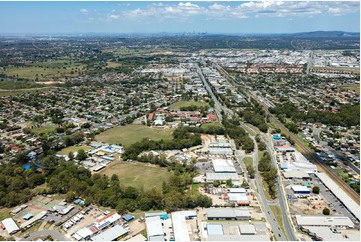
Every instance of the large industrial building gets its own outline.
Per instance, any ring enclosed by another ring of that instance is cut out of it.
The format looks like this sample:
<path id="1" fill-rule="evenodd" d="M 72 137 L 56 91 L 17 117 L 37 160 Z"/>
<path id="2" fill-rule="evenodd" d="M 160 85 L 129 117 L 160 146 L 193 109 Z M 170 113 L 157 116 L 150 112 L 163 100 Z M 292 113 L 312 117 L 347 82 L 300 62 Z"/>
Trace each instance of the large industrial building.
<path id="1" fill-rule="evenodd" d="M 232 160 L 228 159 L 214 159 L 212 160 L 214 171 L 217 173 L 236 173 L 236 169 L 235 168 Z"/>
<path id="2" fill-rule="evenodd" d="M 234 182 L 239 181 L 240 179 L 237 173 L 206 173 L 206 181 L 209 182 L 217 181 L 225 182 L 230 179 Z"/>
<path id="3" fill-rule="evenodd" d="M 115 225 L 115 226 L 109 229 L 104 232 L 102 232 L 97 235 L 93 237 L 92 236 L 92 241 L 113 241 L 124 235 L 128 233 L 128 230 L 124 229 L 121 225 Z"/>
<path id="4" fill-rule="evenodd" d="M 8 219 L 4 219 L 2 222 L 3 225 L 7 231 L 9 235 L 13 234 L 19 231 L 19 228 L 15 222 L 12 218 L 7 218 Z"/>
<path id="5" fill-rule="evenodd" d="M 251 219 L 250 211 L 246 208 L 207 208 L 206 211 L 208 220 L 247 220 Z"/>
<path id="6" fill-rule="evenodd" d="M 360 206 L 347 195 L 327 174 L 318 172 L 320 173 L 316 173 L 316 175 L 325 186 L 337 197 L 340 201 L 350 212 L 352 214 L 360 221 Z"/>
<path id="7" fill-rule="evenodd" d="M 190 241 L 188 226 L 186 222 L 186 220 L 192 219 L 197 217 L 197 214 L 195 210 L 191 210 L 189 211 L 181 211 L 173 212 L 171 215 L 173 227 L 174 237 L 175 241 Z"/>
<path id="8" fill-rule="evenodd" d="M 165 241 L 165 238 L 164 231 L 160 216 L 152 216 L 154 217 L 149 217 L 145 218 L 146 228 L 148 239 L 148 241 Z"/>
<path id="9" fill-rule="evenodd" d="M 298 225 L 301 226 L 328 226 L 339 227 L 352 228 L 354 227 L 354 223 L 347 217 L 326 216 L 310 216 L 296 215 L 295 217 Z"/>
<path id="10" fill-rule="evenodd" d="M 309 194 L 311 193 L 310 189 L 305 186 L 299 185 L 294 185 L 292 186 L 291 187 L 292 191 L 297 194 Z"/>

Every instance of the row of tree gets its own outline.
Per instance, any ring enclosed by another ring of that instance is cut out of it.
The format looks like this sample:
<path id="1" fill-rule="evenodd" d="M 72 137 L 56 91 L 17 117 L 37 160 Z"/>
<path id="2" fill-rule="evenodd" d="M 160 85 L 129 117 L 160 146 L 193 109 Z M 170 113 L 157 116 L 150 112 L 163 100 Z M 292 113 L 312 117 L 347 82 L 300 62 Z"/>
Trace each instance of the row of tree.
<path id="1" fill-rule="evenodd" d="M 264 180 L 267 184 L 269 196 L 270 195 L 273 199 L 277 197 L 276 190 L 276 183 L 277 173 L 277 169 L 272 165 L 271 160 L 270 154 L 267 152 L 265 152 L 263 156 L 260 160 L 258 165 L 258 169 L 262 176 Z"/>

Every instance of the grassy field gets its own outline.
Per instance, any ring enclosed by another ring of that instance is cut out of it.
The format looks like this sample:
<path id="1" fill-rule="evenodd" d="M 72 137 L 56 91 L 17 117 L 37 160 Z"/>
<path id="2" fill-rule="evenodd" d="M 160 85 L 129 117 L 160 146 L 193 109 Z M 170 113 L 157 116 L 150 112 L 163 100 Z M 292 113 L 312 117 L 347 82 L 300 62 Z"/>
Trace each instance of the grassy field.
<path id="1" fill-rule="evenodd" d="M 11 216 L 8 214 L 15 208 L 1 208 L 0 211 L 0 221 L 1 221 Z"/>
<path id="2" fill-rule="evenodd" d="M 179 101 L 174 103 L 169 106 L 171 110 L 172 109 L 179 109 L 181 107 L 189 106 L 193 106 L 193 105 L 202 107 L 204 106 L 208 106 L 210 105 L 206 102 L 202 102 L 188 101 Z"/>
<path id="3" fill-rule="evenodd" d="M 271 210 L 275 217 L 279 226 L 280 226 L 280 228 L 284 234 L 286 234 L 285 231 L 283 224 L 282 214 L 279 206 L 274 205 L 270 205 Z"/>
<path id="4" fill-rule="evenodd" d="M 205 129 L 205 130 L 209 128 L 210 127 L 222 127 L 222 125 L 218 122 L 214 122 L 212 123 L 206 123 L 201 125 L 201 128 Z"/>
<path id="5" fill-rule="evenodd" d="M 111 68 L 115 68 L 121 66 L 121 64 L 114 62 L 107 62 L 107 67 Z"/>
<path id="6" fill-rule="evenodd" d="M 141 125 L 127 125 L 125 126 L 119 126 L 108 130 L 100 134 L 95 137 L 97 141 L 105 142 L 111 144 L 121 144 L 125 146 L 128 146 L 138 141 L 140 141 L 144 138 L 149 138 L 154 140 L 167 139 L 172 139 L 172 129 L 168 129 L 152 128 L 147 126 Z"/>
<path id="7" fill-rule="evenodd" d="M 118 175 L 121 185 L 128 186 L 133 186 L 139 188 L 150 189 L 154 187 L 161 189 L 163 181 L 168 181 L 172 174 L 172 172 L 168 172 L 166 168 L 162 168 L 154 165 L 136 162 L 132 162 L 128 163 L 124 162 L 113 162 L 103 170 L 99 174 L 105 174 L 109 176 L 116 174 Z"/>
<path id="8" fill-rule="evenodd" d="M 31 129 L 32 132 L 38 135 L 42 134 L 40 133 L 45 133 L 45 134 L 54 132 L 56 127 L 54 124 L 47 124 L 43 126 L 38 128 Z"/>
<path id="9" fill-rule="evenodd" d="M 0 71 L 0 74 L 5 74 L 10 77 L 21 78 L 33 80 L 37 78 L 40 80 L 47 80 L 48 78 L 52 78 L 66 76 L 77 76 L 79 72 L 83 70 L 84 66 L 79 63 L 70 62 L 70 61 L 65 59 L 63 60 L 58 60 L 46 62 L 40 62 L 22 67 L 9 67 L 4 71 Z"/>
<path id="10" fill-rule="evenodd" d="M 81 145 L 83 146 L 72 146 L 65 148 L 58 152 L 58 153 L 63 155 L 67 155 L 70 153 L 68 152 L 73 152 L 73 153 L 78 151 L 79 149 L 83 149 L 85 151 L 92 149 L 90 147 L 86 145 Z"/>
<path id="11" fill-rule="evenodd" d="M 251 157 L 246 157 L 243 159 L 243 163 L 244 163 L 246 167 L 249 166 L 253 166 L 253 158 Z"/>
<path id="12" fill-rule="evenodd" d="M 342 86 L 342 88 L 352 90 L 356 92 L 358 94 L 360 94 L 360 86 Z"/>

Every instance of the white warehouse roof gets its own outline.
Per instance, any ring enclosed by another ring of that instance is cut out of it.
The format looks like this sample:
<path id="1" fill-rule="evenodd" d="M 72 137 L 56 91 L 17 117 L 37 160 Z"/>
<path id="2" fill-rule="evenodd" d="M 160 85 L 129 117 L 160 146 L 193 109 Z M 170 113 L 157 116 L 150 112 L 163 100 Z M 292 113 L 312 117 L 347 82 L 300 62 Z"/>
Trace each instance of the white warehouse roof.
<path id="1" fill-rule="evenodd" d="M 327 174 L 323 173 L 315 173 L 325 186 L 327 186 L 332 192 L 345 206 L 353 215 L 357 217 L 358 220 L 360 220 L 360 206 L 353 200 L 336 184 Z"/>
<path id="2" fill-rule="evenodd" d="M 161 218 L 158 216 L 154 216 L 156 217 L 148 217 L 145 219 L 146 225 L 146 229 L 148 237 L 149 241 L 151 237 L 158 236 L 163 236 L 164 238 L 164 231 L 162 225 Z"/>
<path id="3" fill-rule="evenodd" d="M 347 217 L 340 217 L 320 216 L 310 216 L 296 215 L 296 220 L 298 225 L 305 226 L 341 226 L 354 227 L 354 223 Z"/>
<path id="4" fill-rule="evenodd" d="M 294 185 L 290 187 L 292 188 L 291 189 L 296 192 L 310 192 L 310 189 L 305 186 L 301 185 Z"/>
<path id="5" fill-rule="evenodd" d="M 112 241 L 125 234 L 129 232 L 121 226 L 119 225 L 117 225 L 97 235 L 92 238 L 93 241 Z"/>
<path id="6" fill-rule="evenodd" d="M 16 224 L 12 218 L 7 218 L 2 221 L 2 223 L 9 234 L 12 234 L 18 231 L 19 229 L 19 228 Z"/>
<path id="7" fill-rule="evenodd" d="M 223 172 L 230 173 L 236 173 L 236 170 L 232 161 L 233 160 L 227 159 L 216 159 L 212 160 L 212 161 L 214 169 L 215 172 L 220 173 L 225 173 Z"/>
<path id="8" fill-rule="evenodd" d="M 206 173 L 206 178 L 207 182 L 211 181 L 211 182 L 216 180 L 223 181 L 228 181 L 226 180 L 231 179 L 233 181 L 239 181 L 239 176 L 235 173 Z"/>
<path id="9" fill-rule="evenodd" d="M 223 226 L 220 224 L 207 224 L 207 234 L 210 235 L 222 235 L 224 234 L 223 230 Z"/>
<path id="10" fill-rule="evenodd" d="M 197 217 L 196 211 L 192 210 L 190 211 L 180 211 L 174 212 L 171 214 L 172 218 L 173 228 L 174 233 L 174 237 L 175 241 L 190 241 L 189 233 L 188 228 L 186 221 L 186 217 Z"/>

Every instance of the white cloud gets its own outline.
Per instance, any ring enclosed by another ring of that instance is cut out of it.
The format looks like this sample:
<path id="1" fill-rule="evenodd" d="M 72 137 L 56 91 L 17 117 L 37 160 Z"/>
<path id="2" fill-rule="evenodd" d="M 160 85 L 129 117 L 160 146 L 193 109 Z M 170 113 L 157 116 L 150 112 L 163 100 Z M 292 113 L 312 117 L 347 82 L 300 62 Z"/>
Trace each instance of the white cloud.
<path id="1" fill-rule="evenodd" d="M 84 8 L 79 10 L 81 11 L 79 12 L 84 13 L 88 13 L 88 10 Z"/>
<path id="2" fill-rule="evenodd" d="M 133 20 L 138 19 L 154 18 L 158 20 L 166 19 L 170 18 L 184 20 L 194 16 L 200 16 L 206 19 L 228 19 L 255 18 L 276 17 L 280 18 L 284 17 L 288 19 L 295 17 L 313 17 L 318 15 L 331 16 L 336 16 L 359 12 L 360 2 L 342 2 L 322 1 L 320 2 L 314 1 L 253 1 L 251 2 L 241 2 L 237 5 L 222 3 L 197 4 L 193 2 L 182 2 L 178 3 L 172 2 L 166 2 L 152 3 L 144 7 L 133 9 L 123 9 L 117 12 L 113 11 L 108 13 L 106 19 L 111 20 L 117 20 L 123 18 L 129 18 Z"/>

